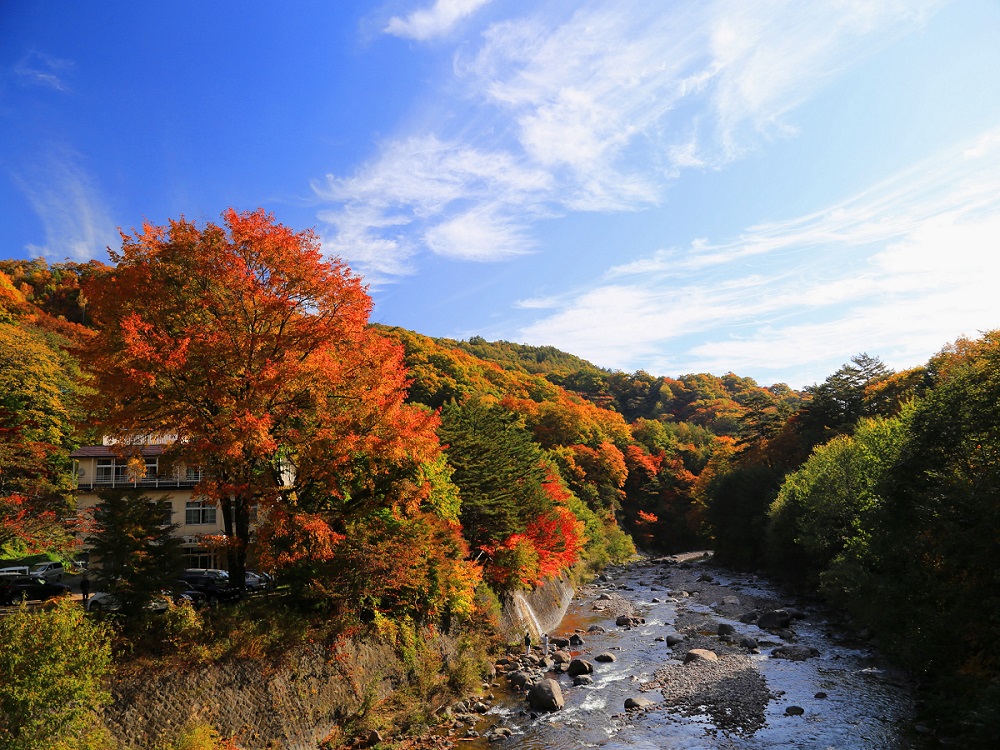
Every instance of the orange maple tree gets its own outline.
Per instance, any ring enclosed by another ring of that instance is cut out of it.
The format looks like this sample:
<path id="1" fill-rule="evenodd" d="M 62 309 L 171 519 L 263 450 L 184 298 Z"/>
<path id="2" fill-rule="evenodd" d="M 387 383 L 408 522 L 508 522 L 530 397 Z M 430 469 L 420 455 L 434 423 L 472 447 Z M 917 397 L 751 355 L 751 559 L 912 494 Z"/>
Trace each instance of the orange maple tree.
<path id="1" fill-rule="evenodd" d="M 313 231 L 293 231 L 262 210 L 242 213 L 229 209 L 223 213 L 223 223 L 198 226 L 182 218 L 122 235 L 122 250 L 110 252 L 115 267 L 88 280 L 84 290 L 98 332 L 80 352 L 97 391 L 90 404 L 94 421 L 126 451 L 138 436 L 170 436 L 166 459 L 205 471 L 199 491 L 218 502 L 223 514 L 232 580 L 242 581 L 254 509 L 264 518 L 279 500 L 296 512 L 315 513 L 306 525 L 313 538 L 334 538 L 336 525 L 380 507 L 417 502 L 413 493 L 397 492 L 420 462 L 437 454 L 434 414 L 403 403 L 406 381 L 400 348 L 367 326 L 372 301 L 358 277 L 339 259 L 326 260 Z"/>

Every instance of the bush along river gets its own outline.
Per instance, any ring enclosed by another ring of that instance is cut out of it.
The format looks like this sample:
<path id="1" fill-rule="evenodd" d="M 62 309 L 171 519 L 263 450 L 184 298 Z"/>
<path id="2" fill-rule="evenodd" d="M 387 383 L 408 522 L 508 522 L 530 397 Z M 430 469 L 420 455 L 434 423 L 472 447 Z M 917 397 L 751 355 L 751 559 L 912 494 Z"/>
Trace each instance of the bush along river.
<path id="1" fill-rule="evenodd" d="M 758 579 L 713 567 L 707 554 L 650 560 L 608 572 L 580 589 L 544 655 L 535 636 L 531 655 L 512 653 L 500 660 L 492 687 L 495 700 L 485 715 L 457 710 L 449 734 L 466 747 L 508 746 L 542 750 L 568 750 L 579 747 L 701 749 L 815 748 L 822 750 L 912 749 L 918 742 L 920 728 L 912 725 L 913 705 L 904 674 L 891 671 L 862 637 L 848 631 L 816 602 L 791 600 Z"/>

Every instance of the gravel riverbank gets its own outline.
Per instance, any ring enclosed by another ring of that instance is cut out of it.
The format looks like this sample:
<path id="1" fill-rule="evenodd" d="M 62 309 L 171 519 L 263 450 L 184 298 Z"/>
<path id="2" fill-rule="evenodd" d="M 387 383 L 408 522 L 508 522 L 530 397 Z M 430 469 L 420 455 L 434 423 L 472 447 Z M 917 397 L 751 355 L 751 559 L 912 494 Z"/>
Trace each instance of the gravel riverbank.
<path id="1" fill-rule="evenodd" d="M 910 750 L 914 745 L 911 723 L 912 703 L 904 681 L 885 666 L 864 640 L 850 634 L 815 603 L 789 600 L 762 580 L 713 567 L 710 554 L 692 554 L 640 561 L 608 572 L 580 588 L 559 629 L 552 633 L 548 655 L 535 643 L 529 656 L 517 647 L 496 663 L 497 673 L 486 698 L 460 702 L 450 708 L 434 742 L 478 749 L 507 745 L 532 750 L 570 750 L 595 745 L 607 750 L 671 747 L 675 750 L 767 750 L 790 747 L 847 750 Z"/>

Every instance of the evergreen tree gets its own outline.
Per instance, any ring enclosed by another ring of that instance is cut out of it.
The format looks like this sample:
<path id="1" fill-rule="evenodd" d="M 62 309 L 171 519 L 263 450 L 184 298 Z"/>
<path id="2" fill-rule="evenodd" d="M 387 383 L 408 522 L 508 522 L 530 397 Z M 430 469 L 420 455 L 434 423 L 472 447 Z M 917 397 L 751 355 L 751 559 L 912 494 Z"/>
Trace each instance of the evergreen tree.
<path id="1" fill-rule="evenodd" d="M 542 463 L 542 452 L 519 422 L 517 417 L 499 406 L 490 404 L 481 397 L 471 397 L 461 404 L 452 403 L 444 408 L 439 433 L 454 473 L 451 480 L 459 487 L 462 500 L 460 516 L 466 538 L 474 548 L 504 540 L 512 534 L 523 532 L 528 522 L 542 514 L 550 504 L 543 489 L 546 473 Z"/>
<path id="2" fill-rule="evenodd" d="M 182 565 L 180 546 L 182 540 L 174 535 L 178 525 L 169 523 L 169 499 L 153 500 L 137 489 L 127 490 L 107 490 L 100 493 L 101 501 L 94 511 L 95 531 L 86 541 L 92 546 L 92 556 L 97 559 L 99 567 L 95 572 L 96 583 L 100 588 L 113 594 L 120 603 L 122 612 L 130 617 L 136 615 L 163 589 L 169 588 L 180 572 Z"/>

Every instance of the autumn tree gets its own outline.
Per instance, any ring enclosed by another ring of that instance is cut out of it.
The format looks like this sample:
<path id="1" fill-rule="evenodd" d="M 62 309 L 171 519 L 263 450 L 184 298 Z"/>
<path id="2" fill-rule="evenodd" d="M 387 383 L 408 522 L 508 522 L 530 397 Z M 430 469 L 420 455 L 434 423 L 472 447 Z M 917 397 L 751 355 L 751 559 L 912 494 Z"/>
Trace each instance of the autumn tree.
<path id="1" fill-rule="evenodd" d="M 372 302 L 361 282 L 339 259 L 324 260 L 317 235 L 310 231 L 295 232 L 261 210 L 243 213 L 228 209 L 221 225 L 198 226 L 183 218 L 123 235 L 121 251 L 110 251 L 115 268 L 90 280 L 83 290 L 99 332 L 81 353 L 98 392 L 91 403 L 93 417 L 125 454 L 138 436 L 159 435 L 173 438 L 165 459 L 202 468 L 206 479 L 198 490 L 220 504 L 227 536 L 231 579 L 242 583 L 253 510 L 263 515 L 282 498 L 293 509 L 300 502 L 321 513 L 324 523 L 344 526 L 349 519 L 395 503 L 392 493 L 436 443 L 429 413 L 403 405 L 405 377 L 399 348 L 367 327 Z"/>

